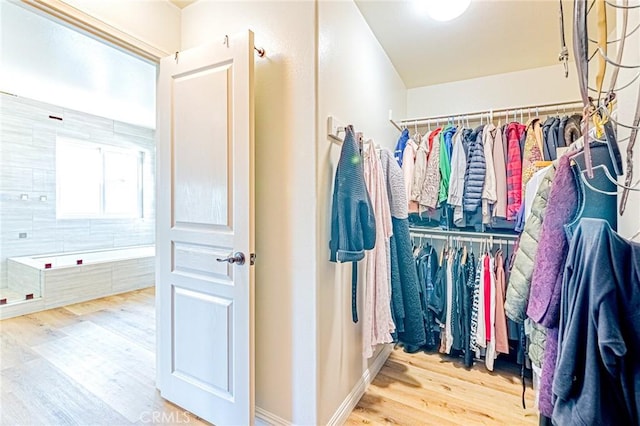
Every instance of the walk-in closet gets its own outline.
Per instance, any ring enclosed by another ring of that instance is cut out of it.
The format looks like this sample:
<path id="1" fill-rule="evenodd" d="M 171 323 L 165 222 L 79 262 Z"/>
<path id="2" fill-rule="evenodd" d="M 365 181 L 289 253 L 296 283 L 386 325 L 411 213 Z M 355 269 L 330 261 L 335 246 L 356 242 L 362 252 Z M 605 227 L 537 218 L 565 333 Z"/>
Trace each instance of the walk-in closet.
<path id="1" fill-rule="evenodd" d="M 640 223 L 628 207 L 628 194 L 640 191 L 637 178 L 633 178 L 634 146 L 640 123 L 637 53 L 638 41 L 634 39 L 638 8 L 628 3 L 584 2 L 546 2 L 559 13 L 556 30 L 560 55 L 553 82 L 531 81 L 543 97 L 532 95 L 528 86 L 509 84 L 514 76 L 484 77 L 409 90 L 406 117 L 389 111 L 388 124 L 397 132 L 393 147 L 384 146 L 368 136 L 366 128 L 339 122 L 350 117 L 327 116 L 328 142 L 340 146 L 332 197 L 330 261 L 351 264 L 351 321 L 362 326 L 363 357 L 374 358 L 381 346 L 394 348 L 349 418 L 348 424 L 384 423 L 417 424 L 638 424 L 640 405 L 639 324 L 636 311 L 640 306 Z M 557 83 L 565 91 L 560 98 L 546 87 Z M 434 57 L 434 67 L 451 65 Z M 486 91 L 480 84 L 496 87 Z"/>
<path id="2" fill-rule="evenodd" d="M 640 61 L 640 0 L 146 0 L 1 0 L 0 99 L 0 425 L 126 424 L 304 425 L 640 425 Z"/>

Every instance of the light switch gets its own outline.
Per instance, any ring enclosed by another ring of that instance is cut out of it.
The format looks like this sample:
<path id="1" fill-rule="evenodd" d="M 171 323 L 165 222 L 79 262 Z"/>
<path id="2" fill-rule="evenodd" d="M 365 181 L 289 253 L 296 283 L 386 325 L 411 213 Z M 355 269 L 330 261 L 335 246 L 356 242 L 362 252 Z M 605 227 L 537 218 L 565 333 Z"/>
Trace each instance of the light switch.
<path id="1" fill-rule="evenodd" d="M 29 199 L 29 198 L 28 194 L 21 194 L 20 199 L 25 201 Z"/>
<path id="2" fill-rule="evenodd" d="M 47 196 L 45 195 L 41 195 L 40 197 L 40 201 L 43 202 L 47 201 Z"/>

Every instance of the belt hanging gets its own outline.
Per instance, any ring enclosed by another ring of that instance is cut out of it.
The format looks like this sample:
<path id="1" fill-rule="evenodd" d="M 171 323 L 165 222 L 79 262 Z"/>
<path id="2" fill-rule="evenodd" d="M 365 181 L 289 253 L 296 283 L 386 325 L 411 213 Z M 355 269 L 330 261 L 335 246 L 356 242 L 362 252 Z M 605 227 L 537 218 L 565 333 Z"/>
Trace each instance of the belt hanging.
<path id="1" fill-rule="evenodd" d="M 590 179 L 594 176 L 590 149 L 589 132 L 589 121 L 595 110 L 588 93 L 588 45 L 587 14 L 586 1 L 582 0 L 574 0 L 573 47 L 581 95 L 584 107 L 584 115 L 582 123 L 582 131 L 584 139 L 584 156 L 587 175 Z"/>
<path id="2" fill-rule="evenodd" d="M 563 63 L 564 67 L 565 77 L 566 79 L 568 76 L 568 62 L 569 56 L 568 49 L 566 45 L 565 31 L 564 22 L 564 16 L 562 0 L 559 0 L 559 22 L 560 26 L 561 46 L 561 51 L 559 55 L 559 61 Z"/>
<path id="3" fill-rule="evenodd" d="M 640 126 L 640 85 L 638 85 L 638 89 L 637 102 L 634 120 L 632 125 L 633 127 L 630 134 L 630 138 L 627 146 L 625 186 L 625 188 L 622 193 L 619 210 L 620 216 L 624 213 L 630 190 L 631 189 L 627 188 L 631 186 L 633 177 L 633 150 L 636 140 L 638 134 L 638 130 Z"/>
<path id="4" fill-rule="evenodd" d="M 358 321 L 357 308 L 357 285 L 358 275 L 357 268 L 358 262 L 352 262 L 352 321 L 356 324 Z"/>
<path id="5" fill-rule="evenodd" d="M 622 15 L 621 33 L 622 35 L 619 40 L 618 48 L 618 52 L 616 60 L 616 63 L 620 64 L 622 60 L 625 43 L 626 42 L 628 22 L 628 10 L 623 10 Z M 610 98 L 614 96 L 614 92 L 616 85 L 617 80 L 620 69 L 620 67 L 615 66 L 611 75 L 610 86 L 608 96 Z M 621 0 L 621 5 L 623 8 L 628 6 L 628 0 Z"/>
<path id="6" fill-rule="evenodd" d="M 596 87 L 598 94 L 597 105 L 600 105 L 603 84 L 606 71 L 606 61 L 605 57 L 608 53 L 607 46 L 607 22 L 606 5 L 604 0 L 596 0 L 597 23 L 598 37 L 598 48 L 600 52 L 598 56 L 598 71 L 596 77 Z M 602 135 L 598 134 L 599 139 Z"/>

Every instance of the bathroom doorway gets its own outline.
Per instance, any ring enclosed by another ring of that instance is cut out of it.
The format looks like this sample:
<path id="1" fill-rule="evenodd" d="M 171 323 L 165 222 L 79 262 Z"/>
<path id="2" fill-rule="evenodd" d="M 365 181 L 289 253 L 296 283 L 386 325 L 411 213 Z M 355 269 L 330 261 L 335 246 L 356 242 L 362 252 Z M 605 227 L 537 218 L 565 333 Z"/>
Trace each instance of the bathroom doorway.
<path id="1" fill-rule="evenodd" d="M 156 64 L 114 47 L 19 3 L 1 2 L 0 7 L 2 39 L 0 81 L 0 171 L 0 319 L 84 301 L 154 285 L 155 204 L 155 142 Z"/>

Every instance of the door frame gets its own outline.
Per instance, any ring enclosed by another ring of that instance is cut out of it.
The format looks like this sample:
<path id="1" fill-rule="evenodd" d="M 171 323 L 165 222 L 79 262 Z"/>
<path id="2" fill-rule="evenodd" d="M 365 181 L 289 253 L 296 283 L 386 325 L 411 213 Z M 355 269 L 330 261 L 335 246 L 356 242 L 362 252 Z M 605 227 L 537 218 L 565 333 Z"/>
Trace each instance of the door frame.
<path id="1" fill-rule="evenodd" d="M 100 20 L 60 0 L 21 0 L 21 3 L 25 4 L 50 16 L 62 21 L 75 28 L 82 30 L 92 36 L 98 38 L 126 51 L 134 54 L 146 60 L 159 65 L 161 59 L 173 53 L 155 47 Z"/>

